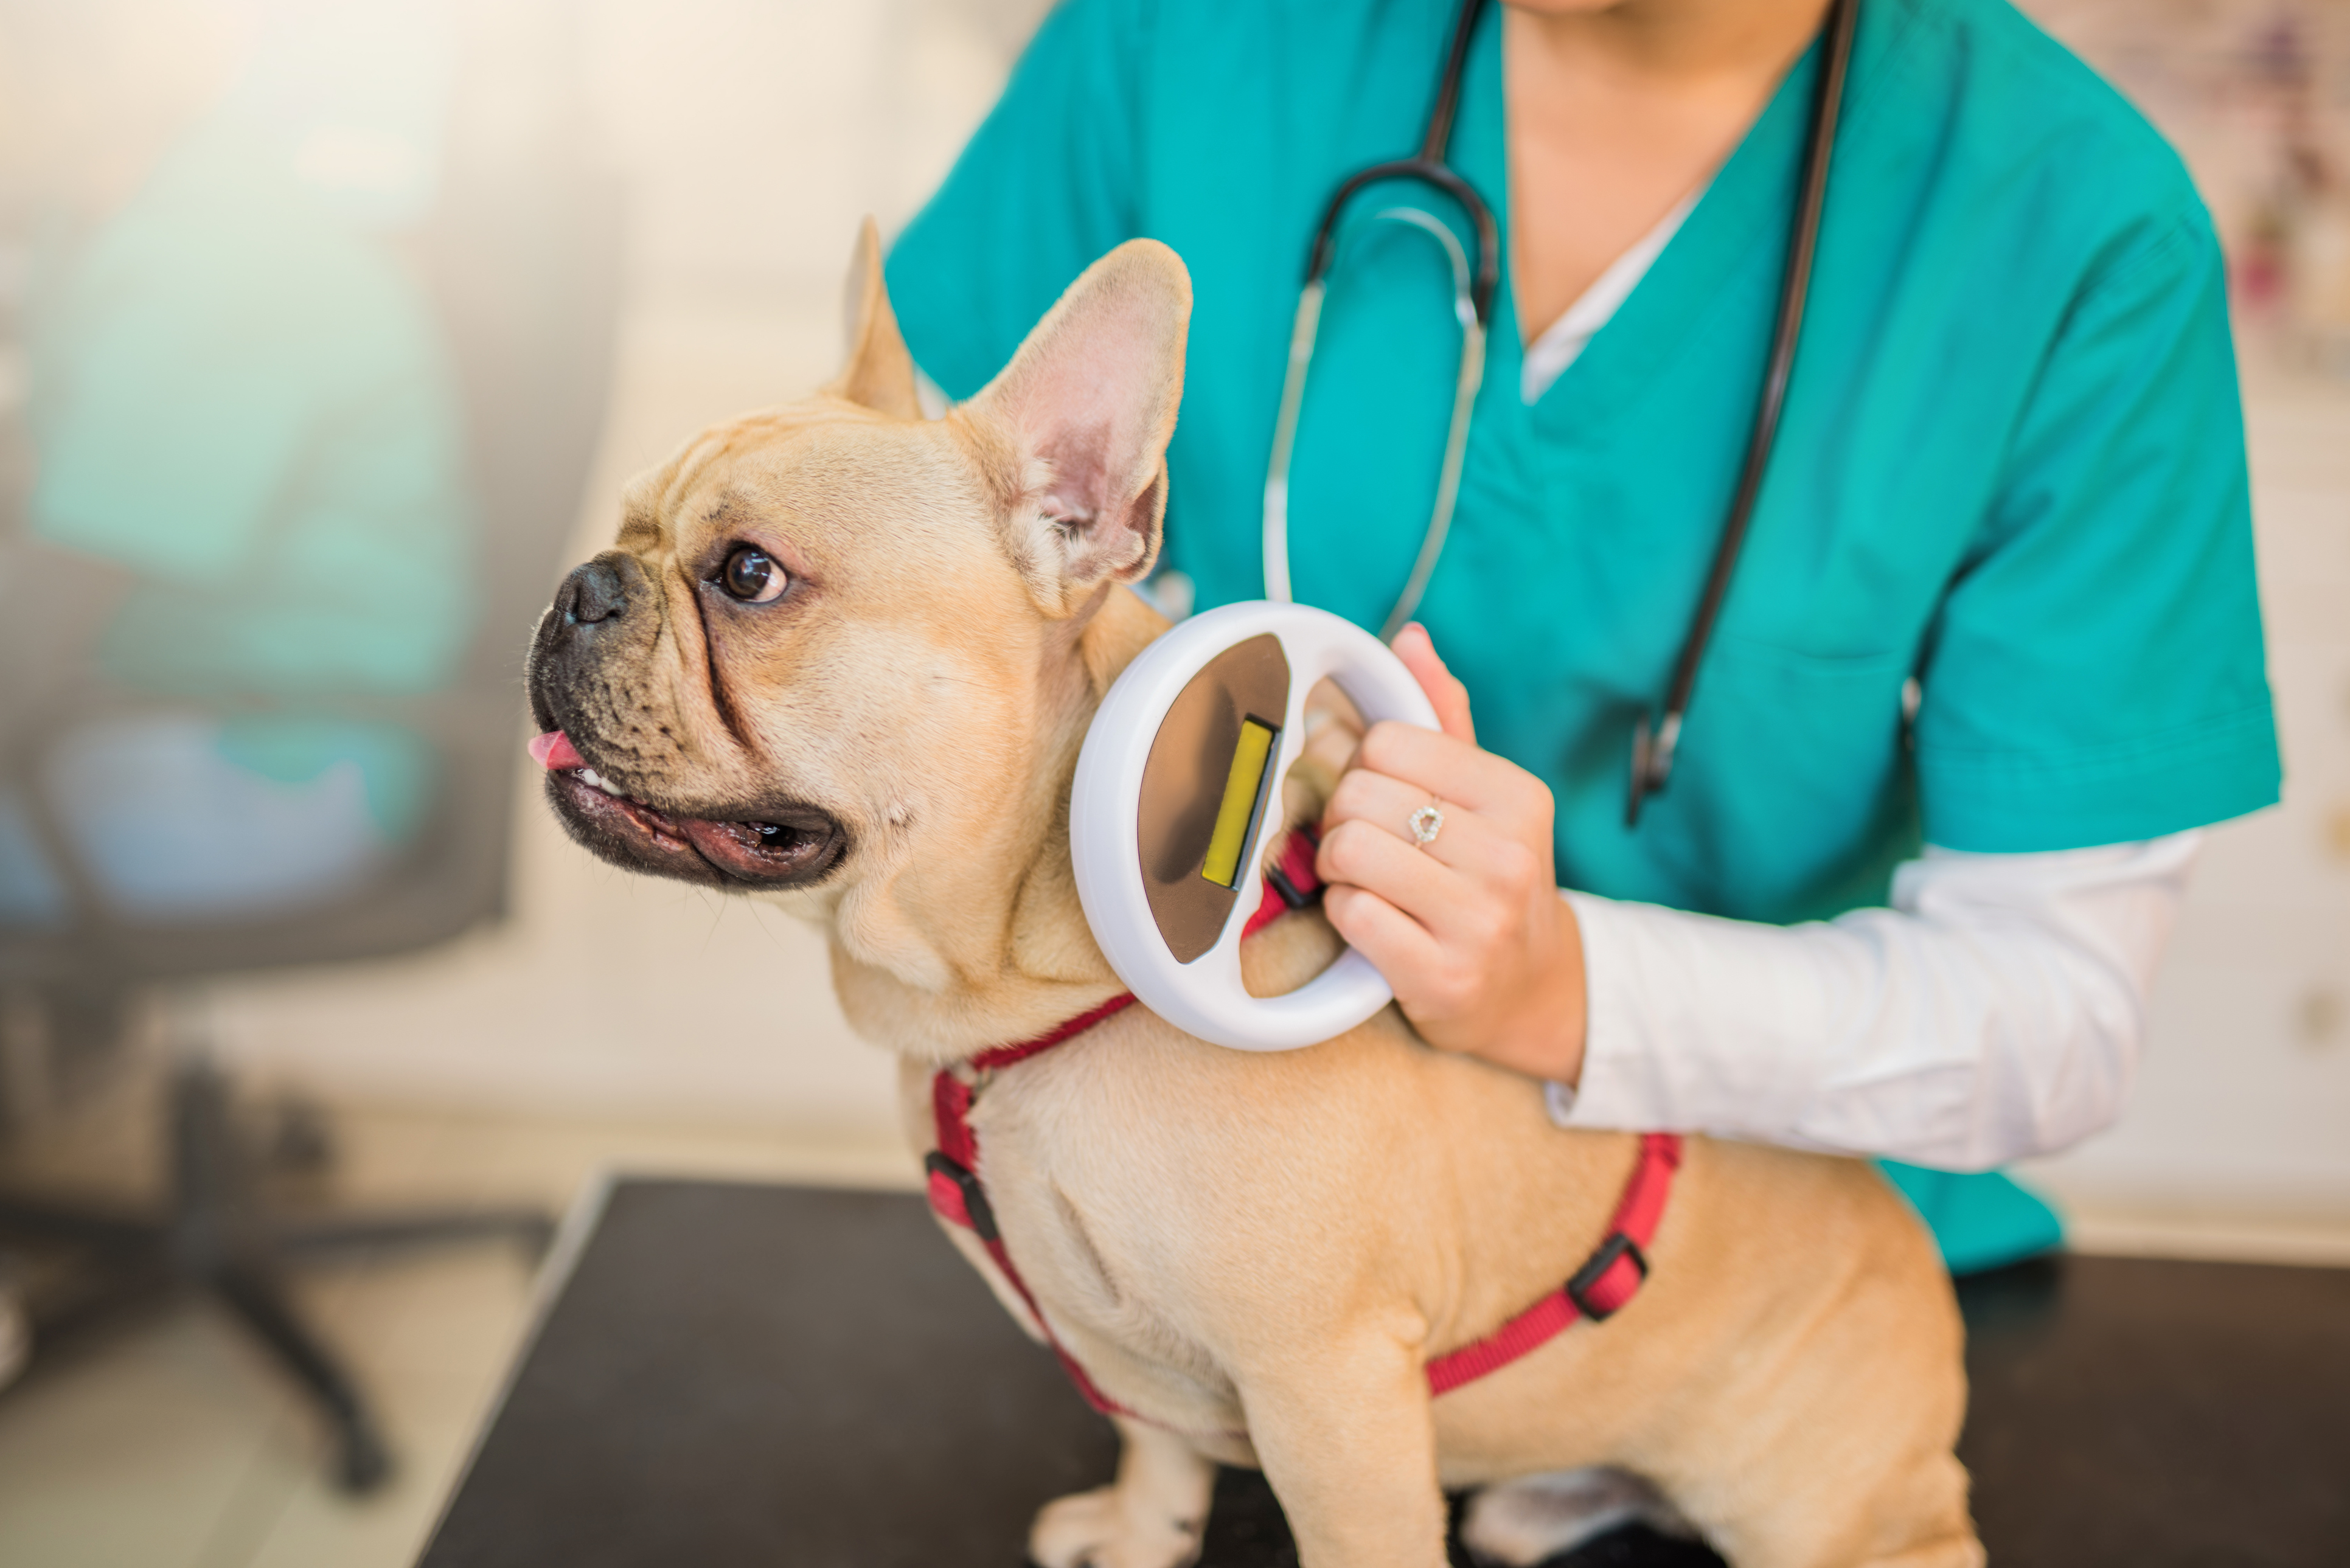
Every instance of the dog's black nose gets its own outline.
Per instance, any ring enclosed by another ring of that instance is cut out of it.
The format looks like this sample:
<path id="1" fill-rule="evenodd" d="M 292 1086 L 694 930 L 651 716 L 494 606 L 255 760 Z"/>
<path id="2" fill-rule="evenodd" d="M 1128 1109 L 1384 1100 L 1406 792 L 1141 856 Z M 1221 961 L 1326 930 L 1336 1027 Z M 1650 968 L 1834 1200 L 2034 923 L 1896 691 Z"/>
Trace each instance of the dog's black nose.
<path id="1" fill-rule="evenodd" d="M 566 622 L 575 624 L 597 624 L 626 614 L 629 597 L 620 573 L 607 560 L 600 556 L 576 568 L 564 582 L 556 597 L 554 607 Z"/>

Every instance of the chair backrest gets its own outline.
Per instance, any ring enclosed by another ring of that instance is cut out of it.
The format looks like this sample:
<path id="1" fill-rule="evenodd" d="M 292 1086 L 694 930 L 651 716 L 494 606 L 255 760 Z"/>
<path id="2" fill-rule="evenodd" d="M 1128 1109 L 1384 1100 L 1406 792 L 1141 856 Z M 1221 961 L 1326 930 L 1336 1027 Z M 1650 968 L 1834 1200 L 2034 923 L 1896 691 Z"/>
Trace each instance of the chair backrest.
<path id="1" fill-rule="evenodd" d="M 523 150 L 509 137 L 484 147 L 452 135 L 440 197 L 417 251 L 456 364 L 476 515 L 479 621 L 456 677 L 442 690 L 421 698 L 305 699 L 305 711 L 399 722 L 428 742 L 437 770 L 427 819 L 391 861 L 346 894 L 292 914 L 138 924 L 109 916 L 55 831 L 45 835 L 62 860 L 72 915 L 57 929 L 0 933 L 0 981 L 128 984 L 204 974 L 390 955 L 444 940 L 503 912 L 523 719 L 522 667 L 531 631 L 558 575 L 601 431 L 620 294 L 621 206 L 617 182 L 595 161 L 575 107 L 570 124 L 543 122 Z M 99 711 L 157 709 L 158 700 L 91 683 L 85 706 L 16 730 L 15 746 Z"/>

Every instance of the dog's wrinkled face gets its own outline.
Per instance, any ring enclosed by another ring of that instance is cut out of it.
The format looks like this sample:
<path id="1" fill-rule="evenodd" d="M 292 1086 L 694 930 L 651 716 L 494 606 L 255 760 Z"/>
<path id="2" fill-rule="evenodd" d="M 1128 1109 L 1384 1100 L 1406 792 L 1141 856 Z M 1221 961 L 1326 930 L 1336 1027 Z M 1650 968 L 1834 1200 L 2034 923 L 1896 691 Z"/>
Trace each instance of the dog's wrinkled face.
<path id="1" fill-rule="evenodd" d="M 1164 500 L 1164 452 L 1179 395 L 1189 284 L 1172 253 L 1144 242 L 1120 248 L 1081 277 L 995 383 L 944 421 L 920 419 L 908 358 L 881 288 L 870 227 L 860 252 L 861 308 L 849 368 L 822 395 L 712 429 L 629 489 L 617 545 L 571 573 L 539 625 L 528 681 L 551 801 L 576 839 L 618 865 L 725 888 L 839 888 L 877 865 L 901 864 L 919 852 L 972 852 L 1014 805 L 1062 698 L 1055 680 L 1076 670 L 1072 635 L 1109 583 L 1139 578 L 1155 556 Z"/>
<path id="2" fill-rule="evenodd" d="M 1018 632 L 1018 583 L 987 537 L 988 502 L 970 467 L 922 428 L 817 407 L 747 420 L 704 437 L 678 462 L 631 489 L 618 545 L 571 574 L 542 622 L 533 659 L 532 701 L 542 729 L 562 732 L 582 765 L 550 769 L 547 785 L 558 811 L 584 844 L 623 866 L 723 887 L 801 886 L 820 880 L 889 824 L 904 827 L 924 792 L 915 768 L 942 720 L 984 731 L 997 684 L 974 661 Z M 993 632 L 972 647 L 973 622 Z"/>

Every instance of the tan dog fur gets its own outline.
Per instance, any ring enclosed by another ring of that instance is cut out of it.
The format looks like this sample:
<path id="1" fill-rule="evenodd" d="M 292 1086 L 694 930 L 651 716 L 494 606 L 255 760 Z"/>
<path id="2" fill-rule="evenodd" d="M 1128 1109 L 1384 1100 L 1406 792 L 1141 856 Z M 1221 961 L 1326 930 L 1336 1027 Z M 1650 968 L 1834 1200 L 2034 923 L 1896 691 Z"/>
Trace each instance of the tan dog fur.
<path id="1" fill-rule="evenodd" d="M 1596 1464 L 1645 1475 L 1740 1568 L 1981 1563 L 1953 1449 L 1965 1401 L 1958 1316 L 1929 1240 L 1891 1191 L 1860 1163 L 1692 1138 L 1638 1298 L 1605 1324 L 1581 1324 L 1498 1374 L 1431 1401 L 1422 1363 L 1485 1334 L 1569 1275 L 1598 1241 L 1635 1157 L 1632 1138 L 1555 1128 L 1533 1082 L 1421 1045 L 1393 1008 L 1322 1046 L 1262 1056 L 1205 1045 L 1137 1007 L 983 1086 L 972 1118 L 1002 1232 L 1055 1330 L 1106 1392 L 1159 1424 L 1120 1420 L 1126 1449 L 1115 1485 L 1047 1507 L 1031 1542 L 1044 1568 L 1172 1568 L 1197 1554 L 1214 1460 L 1263 1466 L 1312 1568 L 1438 1568 L 1450 1489 Z M 1069 869 L 1066 799 L 1088 718 L 1113 679 L 1165 623 L 1129 589 L 1156 555 L 1191 295 L 1180 262 L 1152 242 L 1127 244 L 1080 278 L 993 385 L 941 421 L 922 421 L 868 227 L 848 369 L 817 397 L 709 430 L 629 492 L 615 570 L 651 589 L 634 628 L 537 701 L 607 780 L 658 814 L 722 817 L 778 794 L 822 807 L 849 847 L 815 887 L 775 895 L 828 931 L 839 998 L 859 1033 L 901 1054 L 909 1133 L 927 1150 L 931 1068 L 1038 1033 L 1121 990 L 1087 931 Z M 1251 989 L 1277 992 L 1319 970 L 1337 943 L 1315 912 L 1276 921 L 1246 952 Z M 712 597 L 710 563 L 745 540 L 789 568 L 795 599 L 748 607 Z M 1312 815 L 1331 774 L 1301 768 L 1287 787 L 1291 821 Z M 1027 1315 L 967 1232 L 948 1231 L 1017 1318 Z M 670 869 L 674 845 L 599 846 L 624 863 Z M 559 778 L 549 785 L 574 823 L 598 805 Z"/>

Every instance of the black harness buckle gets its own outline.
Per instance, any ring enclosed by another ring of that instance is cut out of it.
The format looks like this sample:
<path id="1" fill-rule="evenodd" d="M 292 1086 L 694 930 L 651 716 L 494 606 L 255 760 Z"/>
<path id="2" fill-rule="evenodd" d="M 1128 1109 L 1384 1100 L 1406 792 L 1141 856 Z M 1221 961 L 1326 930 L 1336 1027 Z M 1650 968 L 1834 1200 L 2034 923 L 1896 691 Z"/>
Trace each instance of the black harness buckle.
<path id="1" fill-rule="evenodd" d="M 1323 892 L 1318 887 L 1310 893 L 1300 889 L 1278 867 L 1269 866 L 1264 868 L 1263 876 L 1291 911 L 1302 910 L 1319 901 Z"/>
<path id="2" fill-rule="evenodd" d="M 999 1235 L 989 1202 L 976 1174 L 938 1150 L 932 1150 L 925 1158 L 925 1168 L 932 1177 L 944 1177 L 959 1189 L 972 1230 L 983 1242 L 997 1241 Z"/>
<path id="3" fill-rule="evenodd" d="M 1566 1295 L 1582 1313 L 1595 1322 L 1605 1321 L 1626 1303 L 1621 1301 L 1612 1307 L 1604 1307 L 1588 1298 L 1587 1293 L 1596 1288 L 1618 1261 L 1629 1259 L 1643 1283 L 1648 1276 L 1649 1267 L 1643 1252 L 1631 1237 L 1619 1231 L 1609 1235 L 1565 1286 Z"/>
<path id="4" fill-rule="evenodd" d="M 1325 889 L 1317 880 L 1310 889 L 1300 888 L 1278 864 L 1268 864 L 1263 869 L 1263 877 L 1291 911 L 1302 910 L 1320 902 Z M 1300 826 L 1296 831 L 1310 844 L 1319 848 L 1320 837 L 1319 829 L 1311 824 Z"/>

